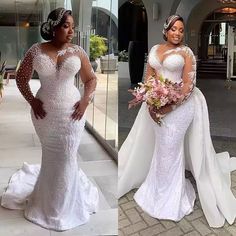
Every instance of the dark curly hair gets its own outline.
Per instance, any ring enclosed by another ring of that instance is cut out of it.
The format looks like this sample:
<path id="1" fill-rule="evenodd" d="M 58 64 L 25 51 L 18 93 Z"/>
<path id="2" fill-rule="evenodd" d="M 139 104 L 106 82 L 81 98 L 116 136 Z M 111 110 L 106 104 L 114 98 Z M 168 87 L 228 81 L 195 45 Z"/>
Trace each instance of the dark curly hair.
<path id="1" fill-rule="evenodd" d="M 170 30 L 173 25 L 174 25 L 176 21 L 180 21 L 184 23 L 184 21 L 182 17 L 178 15 L 173 15 L 169 16 L 166 20 L 164 24 L 163 31 L 162 30 L 164 40 L 167 41 L 166 32 Z"/>
<path id="2" fill-rule="evenodd" d="M 66 8 L 57 8 L 49 13 L 47 20 L 47 21 L 41 24 L 40 31 L 41 37 L 45 40 L 52 40 L 53 38 L 53 32 L 56 27 L 58 27 L 62 26 L 65 22 L 69 14 L 70 15 L 73 13 L 69 10 L 64 9 Z"/>

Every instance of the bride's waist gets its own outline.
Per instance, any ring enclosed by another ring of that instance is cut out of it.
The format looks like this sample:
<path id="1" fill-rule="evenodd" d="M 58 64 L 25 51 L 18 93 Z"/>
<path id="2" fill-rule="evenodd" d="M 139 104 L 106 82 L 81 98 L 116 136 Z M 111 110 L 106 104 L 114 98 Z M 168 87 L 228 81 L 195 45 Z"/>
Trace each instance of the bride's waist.
<path id="1" fill-rule="evenodd" d="M 41 95 L 49 97 L 59 97 L 64 96 L 62 97 L 69 96 L 76 96 L 80 95 L 80 93 L 77 87 L 73 86 L 41 86 L 37 92 L 37 95 Z"/>
<path id="2" fill-rule="evenodd" d="M 39 89 L 36 95 L 36 97 L 43 101 L 45 103 L 58 106 L 59 105 L 65 104 L 66 105 L 73 104 L 79 100 L 80 100 L 81 96 L 79 91 L 76 87 L 74 88 L 69 89 L 71 90 L 56 89 L 52 91 L 53 90 L 50 90 L 42 88 Z"/>
<path id="3" fill-rule="evenodd" d="M 168 70 L 164 70 L 160 72 L 160 75 L 164 78 L 165 78 L 174 83 L 181 83 L 182 81 L 182 72 L 179 73 L 177 72 L 174 73 Z"/>

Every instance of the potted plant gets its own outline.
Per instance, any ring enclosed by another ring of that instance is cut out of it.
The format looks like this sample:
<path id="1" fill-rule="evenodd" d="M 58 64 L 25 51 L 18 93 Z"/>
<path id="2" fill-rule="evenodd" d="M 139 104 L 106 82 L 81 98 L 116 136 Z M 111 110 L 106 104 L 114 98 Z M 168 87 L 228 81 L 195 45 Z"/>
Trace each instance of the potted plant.
<path id="1" fill-rule="evenodd" d="M 108 49 L 105 43 L 106 38 L 96 35 L 92 34 L 91 36 L 90 34 L 90 52 L 89 56 L 91 63 L 91 64 L 95 72 L 96 70 L 98 65 L 97 64 L 96 59 L 105 54 L 106 51 L 107 53 L 107 49 Z"/>
<path id="2" fill-rule="evenodd" d="M 123 50 L 119 52 L 118 57 L 118 70 L 119 78 L 128 78 L 130 77 L 129 73 L 128 60 L 128 52 L 125 50 Z"/>
<path id="3" fill-rule="evenodd" d="M 119 52 L 118 57 L 118 61 L 121 62 L 128 62 L 128 52 L 125 50 L 123 50 Z"/>

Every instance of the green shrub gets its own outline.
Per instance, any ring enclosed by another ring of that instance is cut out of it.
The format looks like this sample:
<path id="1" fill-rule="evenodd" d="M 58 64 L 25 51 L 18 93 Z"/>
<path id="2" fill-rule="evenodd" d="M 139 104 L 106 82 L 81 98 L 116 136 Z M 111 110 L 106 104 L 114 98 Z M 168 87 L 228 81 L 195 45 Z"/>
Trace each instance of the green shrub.
<path id="1" fill-rule="evenodd" d="M 90 35 L 90 56 L 89 56 L 91 61 L 95 61 L 96 59 L 105 54 L 106 51 L 107 53 L 107 49 L 108 49 L 105 43 L 106 38 L 96 35 Z"/>

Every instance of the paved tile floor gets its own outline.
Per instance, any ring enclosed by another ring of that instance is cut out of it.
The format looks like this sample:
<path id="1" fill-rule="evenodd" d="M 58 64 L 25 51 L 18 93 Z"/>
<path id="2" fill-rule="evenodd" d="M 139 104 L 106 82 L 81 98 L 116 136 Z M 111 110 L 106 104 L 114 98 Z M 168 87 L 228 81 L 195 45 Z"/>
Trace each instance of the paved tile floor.
<path id="1" fill-rule="evenodd" d="M 117 235 L 117 216 L 118 216 L 116 195 L 117 177 L 117 165 L 107 154 L 103 149 L 94 139 L 91 134 L 85 131 L 79 148 L 78 155 L 79 165 L 91 180 L 99 188 L 100 200 L 99 210 L 96 214 L 92 215 L 89 223 L 78 227 L 74 229 L 62 232 L 55 232 L 44 229 L 24 219 L 22 211 L 12 210 L 8 210 L 0 207 L 0 236 L 40 236 L 44 235 L 53 236 L 59 235 L 74 236 L 82 235 L 86 236 L 99 235 Z M 15 81 L 11 80 L 9 85 L 5 87 L 4 98 L 0 105 L 0 196 L 6 187 L 10 177 L 16 170 L 22 166 L 23 162 L 27 162 L 31 164 L 40 163 L 41 155 L 41 147 L 37 136 L 32 125 L 29 113 L 29 107 L 18 91 L 15 85 Z M 34 92 L 39 86 L 39 80 L 31 80 L 31 86 Z"/>
<path id="2" fill-rule="evenodd" d="M 133 199 L 133 196 L 136 190 L 132 190 L 119 200 L 119 236 L 127 235 L 138 236 L 150 236 L 154 235 L 165 236 L 176 236 L 180 235 L 189 236 L 197 236 L 214 235 L 227 236 L 232 235 L 236 236 L 236 222 L 231 226 L 227 223 L 225 223 L 224 227 L 217 229 L 210 228 L 207 223 L 202 211 L 199 199 L 197 198 L 194 212 L 177 223 L 171 221 L 154 219 L 146 214 L 137 205 Z M 201 90 L 205 96 L 208 104 L 212 138 L 214 146 L 217 152 L 229 151 L 230 155 L 236 157 L 236 123 L 234 120 L 236 116 L 236 81 L 233 81 L 231 90 L 226 89 L 224 81 L 215 79 L 207 80 L 198 80 L 197 85 Z M 121 145 L 127 136 L 137 114 L 139 108 L 135 108 L 130 110 L 127 109 L 127 103 L 132 97 L 127 91 L 130 86 L 129 78 L 119 78 L 119 146 Z M 236 197 L 236 170 L 231 174 L 232 184 L 232 189 Z M 186 172 L 186 177 L 190 179 L 196 191 L 196 188 L 194 179 L 189 172 Z"/>

